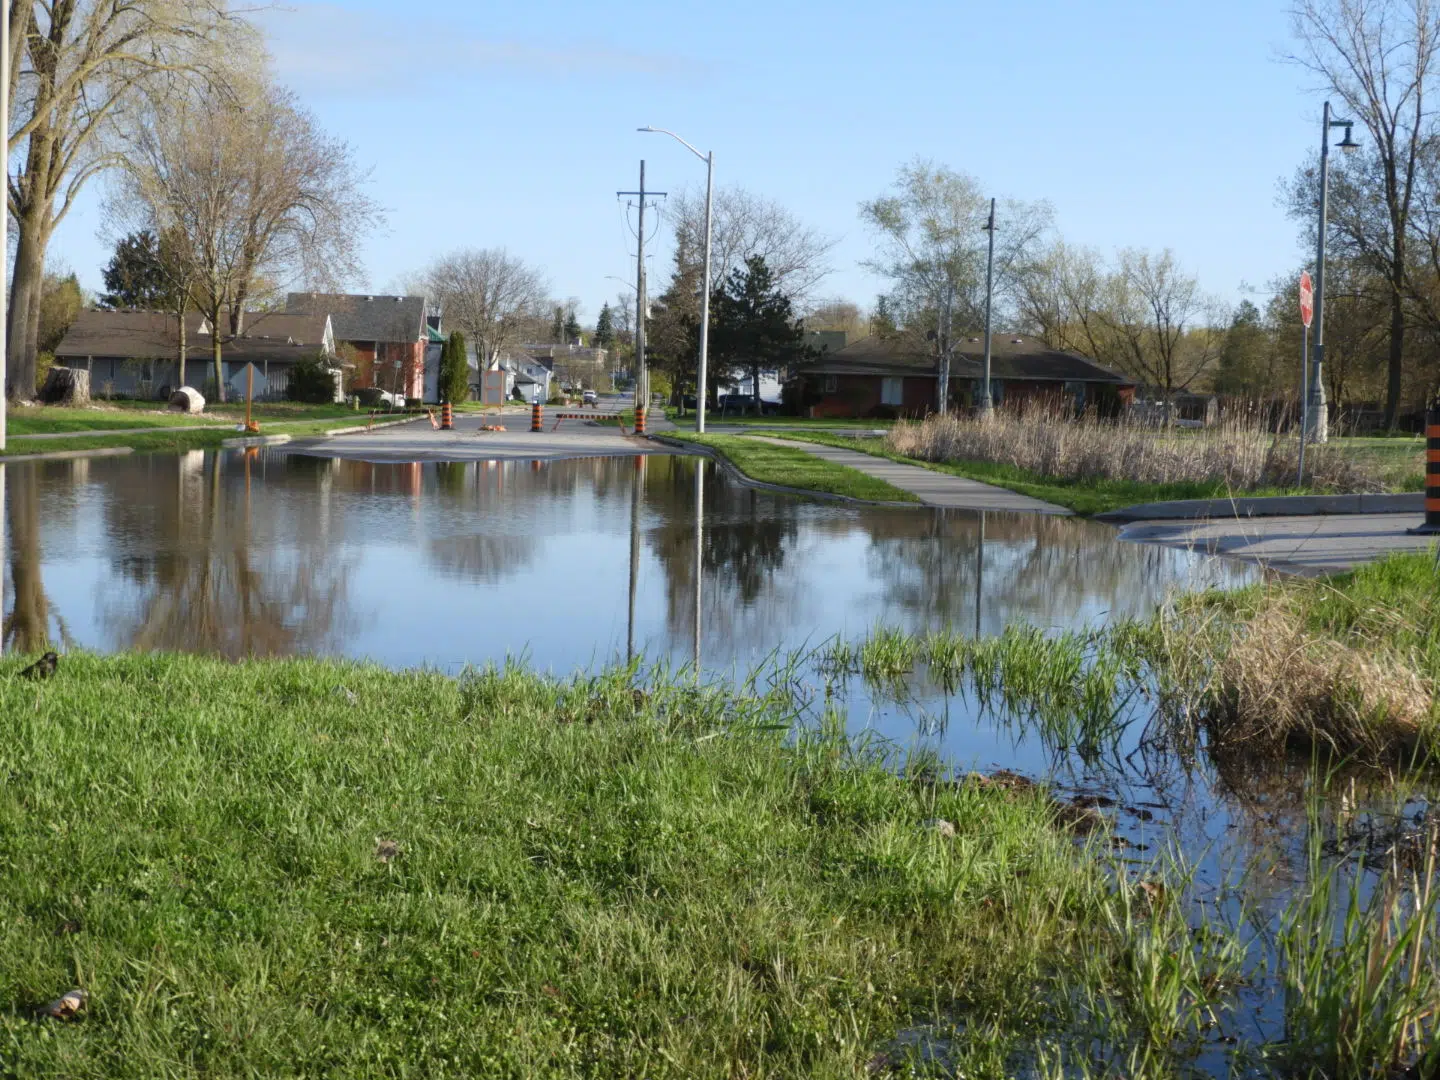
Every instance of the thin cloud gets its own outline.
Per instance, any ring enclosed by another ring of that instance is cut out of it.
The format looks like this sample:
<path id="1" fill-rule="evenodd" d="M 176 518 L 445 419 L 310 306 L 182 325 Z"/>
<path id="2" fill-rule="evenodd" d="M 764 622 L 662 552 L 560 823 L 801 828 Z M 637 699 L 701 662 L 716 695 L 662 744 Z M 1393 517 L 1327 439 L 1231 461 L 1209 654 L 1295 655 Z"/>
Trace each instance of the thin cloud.
<path id="1" fill-rule="evenodd" d="M 352 9 L 336 2 L 318 2 L 264 12 L 259 20 L 267 33 L 277 75 L 284 83 L 309 89 L 347 94 L 415 90 L 490 71 L 520 71 L 551 77 L 610 75 L 644 75 L 666 78 L 697 71 L 697 63 L 682 56 L 638 53 L 603 44 L 572 42 L 556 45 L 494 40 L 484 37 L 479 29 L 452 22 L 419 22 L 407 16 L 399 35 L 395 21 L 373 11 Z"/>

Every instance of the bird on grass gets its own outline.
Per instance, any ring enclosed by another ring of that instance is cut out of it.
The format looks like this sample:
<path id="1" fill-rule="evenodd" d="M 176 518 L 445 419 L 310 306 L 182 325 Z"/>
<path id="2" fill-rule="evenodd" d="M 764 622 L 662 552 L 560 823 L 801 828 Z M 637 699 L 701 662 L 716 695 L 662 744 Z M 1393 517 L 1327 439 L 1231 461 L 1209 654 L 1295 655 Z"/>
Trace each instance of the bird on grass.
<path id="1" fill-rule="evenodd" d="M 37 661 L 20 672 L 21 677 L 33 680 L 40 680 L 47 679 L 55 673 L 58 667 L 58 655 L 53 651 L 48 651 Z"/>

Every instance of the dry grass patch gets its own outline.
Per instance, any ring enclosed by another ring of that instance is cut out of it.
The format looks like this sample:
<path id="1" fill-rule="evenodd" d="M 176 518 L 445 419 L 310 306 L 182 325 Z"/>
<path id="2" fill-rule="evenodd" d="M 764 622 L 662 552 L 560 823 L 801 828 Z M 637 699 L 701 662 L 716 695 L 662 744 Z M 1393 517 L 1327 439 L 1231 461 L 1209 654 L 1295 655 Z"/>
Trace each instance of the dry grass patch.
<path id="1" fill-rule="evenodd" d="M 1070 419 L 1053 409 L 1036 406 L 998 411 L 990 422 L 948 415 L 933 415 L 922 421 L 896 424 L 885 438 L 886 447 L 893 453 L 930 462 L 982 461 L 1017 468 L 1042 477 L 1072 481 L 1123 480 L 1144 484 L 1219 484 L 1234 492 L 1293 486 L 1298 471 L 1298 440 L 1268 431 L 1256 417 L 1242 417 L 1205 429 L 1159 429 L 1132 420 Z M 1339 447 L 1321 446 L 1307 448 L 1306 469 L 1311 488 L 1342 493 L 1382 491 L 1385 487 L 1384 478 L 1371 462 L 1357 459 Z"/>

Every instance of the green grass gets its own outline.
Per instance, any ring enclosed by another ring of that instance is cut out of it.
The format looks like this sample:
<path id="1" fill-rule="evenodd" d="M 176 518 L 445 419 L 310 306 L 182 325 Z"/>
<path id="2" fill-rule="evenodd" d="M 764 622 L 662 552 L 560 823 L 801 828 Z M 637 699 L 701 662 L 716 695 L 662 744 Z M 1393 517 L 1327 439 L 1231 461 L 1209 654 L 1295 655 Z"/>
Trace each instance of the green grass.
<path id="1" fill-rule="evenodd" d="M 0 458 L 40 453 L 54 453 L 118 447 L 128 447 L 140 453 L 175 453 L 197 450 L 220 449 L 222 441 L 243 436 L 233 423 L 224 423 L 211 430 L 178 431 L 161 428 L 111 436 L 86 436 L 82 433 L 70 438 L 11 441 Z M 273 421 L 263 423 L 261 434 L 289 434 L 296 439 L 336 429 L 364 425 L 369 414 L 345 410 L 333 419 Z M 381 415 L 376 418 L 377 423 L 400 418 Z"/>
<path id="2" fill-rule="evenodd" d="M 56 434 L 72 432 L 189 426 L 210 422 L 210 417 L 197 417 L 178 413 L 141 411 L 137 409 L 93 409 L 44 406 L 36 407 L 10 408 L 7 414 L 7 432 L 12 437 L 37 434 Z"/>
<path id="3" fill-rule="evenodd" d="M 707 446 L 721 453 L 745 475 L 757 481 L 863 500 L 882 502 L 918 502 L 918 496 L 853 469 L 823 460 L 805 451 L 751 440 L 735 435 L 698 435 L 682 431 L 669 433 L 670 437 Z"/>
<path id="4" fill-rule="evenodd" d="M 939 1039 L 965 1028 L 952 1050 L 960 1075 L 1005 1075 L 1013 1053 L 1087 1020 L 1067 982 L 1083 968 L 1090 1000 L 1108 1003 L 1103 1031 L 1081 1030 L 1079 1045 L 1120 1036 L 1168 1045 L 1209 993 L 1202 979 L 1157 1003 L 1135 956 L 1189 954 L 1186 920 L 1130 918 L 1130 891 L 1055 828 L 1047 795 L 892 771 L 890 763 L 820 732 L 787 741 L 794 702 L 778 690 L 763 698 L 662 680 L 638 688 L 629 670 L 560 682 L 515 668 L 466 679 L 310 660 L 239 663 L 189 657 L 71 655 L 45 683 L 16 678 L 22 659 L 1 660 L 0 825 L 0 1069 L 6 1076 L 84 1078 L 307 1076 L 527 1077 L 857 1077 L 910 1024 L 933 1025 Z M 72 1024 L 37 1018 L 34 1010 L 75 985 L 91 995 L 85 1016 Z M 954 823 L 953 839 L 923 825 L 935 817 Z"/>
<path id="5" fill-rule="evenodd" d="M 894 420 L 833 418 L 815 419 L 790 416 L 764 416 L 760 417 L 745 415 L 722 417 L 718 412 L 707 412 L 707 426 L 713 425 L 762 428 L 787 427 L 808 431 L 847 430 L 879 430 L 893 426 Z M 676 421 L 694 427 L 693 415 Z"/>
<path id="6" fill-rule="evenodd" d="M 861 439 L 822 433 L 775 431 L 773 437 L 851 449 L 896 462 L 923 467 L 938 472 L 988 483 L 1064 507 L 1082 515 L 1092 515 L 1142 503 L 1188 499 L 1222 498 L 1231 494 L 1221 482 L 1199 483 L 1144 484 L 1120 479 L 1075 481 L 1061 480 L 1004 464 L 981 462 L 937 463 L 907 457 L 889 452 L 881 439 Z M 1300 493 L 1289 489 L 1261 489 L 1245 493 L 1246 497 Z"/>

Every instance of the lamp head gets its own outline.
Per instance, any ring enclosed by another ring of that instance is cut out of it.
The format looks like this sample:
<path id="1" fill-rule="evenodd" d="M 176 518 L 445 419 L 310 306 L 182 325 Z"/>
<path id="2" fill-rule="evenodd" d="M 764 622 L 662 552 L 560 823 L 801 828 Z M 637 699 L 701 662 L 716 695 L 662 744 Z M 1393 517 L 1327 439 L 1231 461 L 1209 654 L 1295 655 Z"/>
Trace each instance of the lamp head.
<path id="1" fill-rule="evenodd" d="M 1337 144 L 1339 149 L 1349 154 L 1360 148 L 1360 144 L 1354 141 L 1352 133 L 1352 125 L 1346 124 L 1344 136 L 1341 142 Z"/>
<path id="2" fill-rule="evenodd" d="M 652 127 L 648 125 L 641 127 L 637 128 L 637 132 L 649 133 L 653 133 L 657 130 Z"/>

